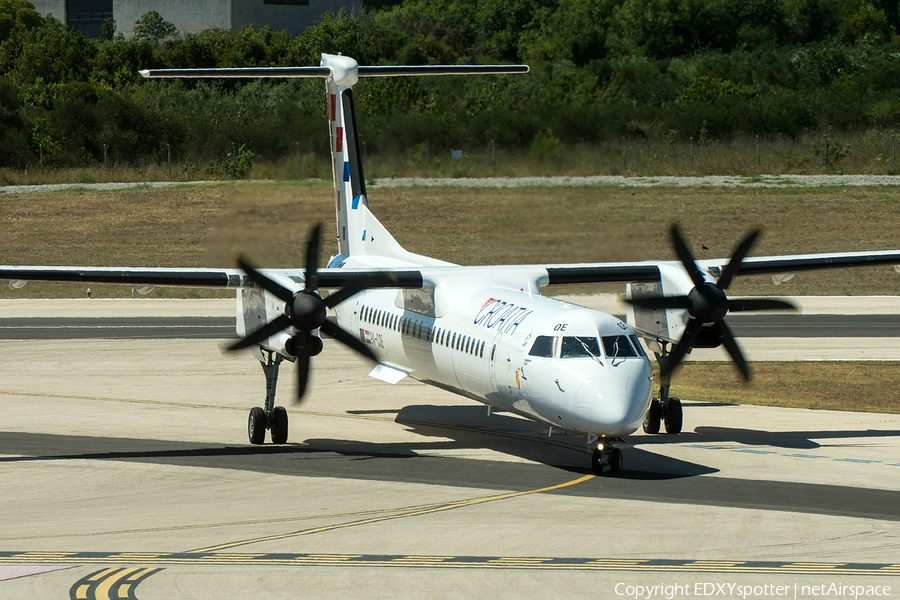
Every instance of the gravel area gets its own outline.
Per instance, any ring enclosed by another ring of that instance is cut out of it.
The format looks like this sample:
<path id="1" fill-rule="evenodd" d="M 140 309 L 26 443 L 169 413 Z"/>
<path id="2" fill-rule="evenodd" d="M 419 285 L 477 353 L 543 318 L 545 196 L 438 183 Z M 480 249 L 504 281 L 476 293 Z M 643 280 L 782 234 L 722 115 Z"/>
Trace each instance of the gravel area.
<path id="1" fill-rule="evenodd" d="M 121 183 L 82 183 L 15 186 L 6 186 L 0 187 L 0 193 L 12 194 L 41 193 L 74 190 L 107 191 L 112 191 L 139 188 L 148 188 L 152 189 L 166 187 L 174 185 L 198 185 L 218 182 L 208 181 L 199 181 L 197 182 L 143 182 Z"/>
<path id="2" fill-rule="evenodd" d="M 531 177 L 509 178 L 465 178 L 419 179 L 407 178 L 381 179 L 367 183 L 369 187 L 443 186 L 462 187 L 518 187 L 541 186 L 589 186 L 598 185 L 624 187 L 676 187 L 697 186 L 720 187 L 806 187 L 829 186 L 889 186 L 900 185 L 900 176 L 854 175 L 752 175 L 754 176 L 650 177 L 598 176 L 580 177 Z"/>
<path id="3" fill-rule="evenodd" d="M 833 186 L 900 186 L 900 176 L 860 175 L 754 175 L 750 176 L 719 176 L 685 177 L 656 176 L 652 177 L 597 176 L 577 177 L 461 178 L 396 178 L 371 180 L 367 182 L 368 187 L 407 187 L 412 186 L 435 187 L 499 187 L 570 186 L 673 187 L 701 186 L 712 187 L 810 187 Z M 200 181 L 196 182 L 161 182 L 70 184 L 62 184 L 0 187 L 0 193 L 15 194 L 62 191 L 67 190 L 99 190 L 112 191 L 144 187 L 153 189 L 174 185 L 198 185 L 221 182 Z"/>

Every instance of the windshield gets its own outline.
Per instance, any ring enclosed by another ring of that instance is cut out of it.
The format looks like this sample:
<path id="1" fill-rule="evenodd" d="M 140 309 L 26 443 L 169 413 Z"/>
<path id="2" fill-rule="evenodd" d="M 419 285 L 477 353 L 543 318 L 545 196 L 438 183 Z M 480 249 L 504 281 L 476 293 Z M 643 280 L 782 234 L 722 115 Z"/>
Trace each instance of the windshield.
<path id="1" fill-rule="evenodd" d="M 529 353 L 529 356 L 540 357 L 553 357 L 554 353 L 554 346 L 555 338 L 551 336 L 538 336 L 535 341 Z"/>
<path id="2" fill-rule="evenodd" d="M 623 335 L 618 335 L 614 336 L 604 336 L 602 339 L 604 350 L 607 356 L 611 358 L 621 358 L 636 357 L 639 355 L 632 345 L 627 336 Z"/>
<path id="3" fill-rule="evenodd" d="M 597 358 L 601 356 L 597 338 L 591 337 L 563 337 L 561 347 L 561 358 L 565 359 L 570 358 Z"/>
<path id="4" fill-rule="evenodd" d="M 633 335 L 629 335 L 629 339 L 636 350 L 641 357 L 646 357 L 647 355 L 643 347 L 635 335 L 631 334 Z"/>

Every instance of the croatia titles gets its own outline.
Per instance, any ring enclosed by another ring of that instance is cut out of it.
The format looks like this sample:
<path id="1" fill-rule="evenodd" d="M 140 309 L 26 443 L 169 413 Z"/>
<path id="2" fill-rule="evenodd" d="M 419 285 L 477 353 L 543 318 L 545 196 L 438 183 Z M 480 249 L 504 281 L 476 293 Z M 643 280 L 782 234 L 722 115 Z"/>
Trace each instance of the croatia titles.
<path id="1" fill-rule="evenodd" d="M 518 326 L 535 311 L 526 307 L 491 297 L 486 301 L 474 318 L 474 324 L 478 325 L 501 334 L 514 334 Z"/>

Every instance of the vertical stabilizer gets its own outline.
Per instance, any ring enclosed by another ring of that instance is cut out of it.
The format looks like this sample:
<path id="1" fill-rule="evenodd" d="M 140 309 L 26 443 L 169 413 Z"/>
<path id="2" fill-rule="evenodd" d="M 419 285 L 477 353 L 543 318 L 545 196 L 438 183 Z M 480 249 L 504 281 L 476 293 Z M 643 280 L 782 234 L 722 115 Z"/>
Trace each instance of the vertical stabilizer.
<path id="1" fill-rule="evenodd" d="M 334 185 L 337 234 L 339 253 L 344 256 L 350 256 L 352 251 L 350 241 L 352 237 L 361 236 L 364 226 L 359 206 L 368 206 L 367 201 L 361 154 L 356 124 L 352 87 L 358 80 L 358 63 L 350 57 L 322 54 L 321 66 L 330 68 L 333 76 L 326 78 L 326 99 L 329 124 Z"/>

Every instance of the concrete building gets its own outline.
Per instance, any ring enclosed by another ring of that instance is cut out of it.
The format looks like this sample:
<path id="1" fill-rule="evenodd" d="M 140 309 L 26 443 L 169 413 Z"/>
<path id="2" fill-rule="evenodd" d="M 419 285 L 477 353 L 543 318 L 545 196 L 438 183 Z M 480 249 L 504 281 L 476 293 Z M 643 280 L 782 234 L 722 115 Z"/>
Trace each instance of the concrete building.
<path id="1" fill-rule="evenodd" d="M 362 0 L 115 0 L 32 0 L 38 12 L 45 16 L 50 14 L 89 37 L 99 37 L 103 20 L 115 20 L 116 33 L 122 33 L 127 39 L 132 37 L 135 23 L 144 14 L 150 11 L 156 11 L 167 21 L 173 23 L 181 35 L 211 29 L 237 31 L 249 24 L 256 28 L 262 28 L 269 24 L 274 30 L 286 30 L 294 37 L 313 24 L 326 12 L 338 13 L 342 7 L 352 13 L 362 10 Z"/>

